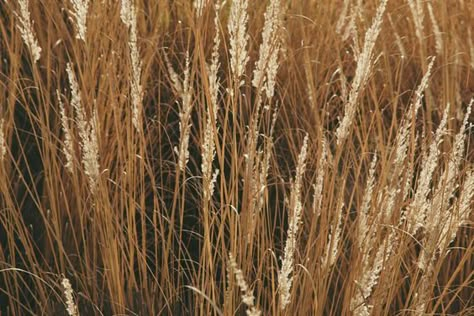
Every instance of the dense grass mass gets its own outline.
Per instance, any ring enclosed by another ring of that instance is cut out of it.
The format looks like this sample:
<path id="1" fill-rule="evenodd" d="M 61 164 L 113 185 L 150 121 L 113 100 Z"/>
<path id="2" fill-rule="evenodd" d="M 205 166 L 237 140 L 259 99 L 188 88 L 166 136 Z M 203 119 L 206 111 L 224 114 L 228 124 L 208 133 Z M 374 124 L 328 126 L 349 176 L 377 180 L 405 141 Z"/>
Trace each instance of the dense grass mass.
<path id="1" fill-rule="evenodd" d="M 457 0 L 337 0 L 333 1 L 163 0 L 0 0 L 0 315 L 470 315 L 474 315 L 474 203 L 474 133 L 472 108 L 474 104 L 474 1 Z"/>

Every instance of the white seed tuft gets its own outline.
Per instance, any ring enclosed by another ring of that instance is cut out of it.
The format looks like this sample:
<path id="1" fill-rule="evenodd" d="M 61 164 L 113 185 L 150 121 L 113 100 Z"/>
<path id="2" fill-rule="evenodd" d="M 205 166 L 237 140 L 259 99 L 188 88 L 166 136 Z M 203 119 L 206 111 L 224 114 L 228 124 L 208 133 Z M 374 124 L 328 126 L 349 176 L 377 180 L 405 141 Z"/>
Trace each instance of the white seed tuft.
<path id="1" fill-rule="evenodd" d="M 283 15 L 280 0 L 272 0 L 268 5 L 265 14 L 265 20 L 262 35 L 262 43 L 259 49 L 259 58 L 255 65 L 254 76 L 252 83 L 253 86 L 257 88 L 263 87 L 268 98 L 274 97 L 274 89 L 277 71 L 279 66 L 279 62 L 278 60 L 279 54 L 282 49 L 282 13 Z"/>
<path id="2" fill-rule="evenodd" d="M 121 4 L 121 18 L 123 22 L 129 29 L 129 42 L 130 56 L 132 68 L 132 80 L 131 84 L 132 106 L 132 122 L 136 130 L 140 133 L 142 122 L 142 107 L 143 91 L 141 83 L 142 64 L 141 61 L 140 54 L 137 43 L 137 10 L 133 0 L 122 0 Z"/>
<path id="3" fill-rule="evenodd" d="M 72 4 L 73 8 L 70 13 L 74 19 L 74 25 L 76 29 L 76 38 L 86 41 L 87 21 L 88 10 L 89 4 L 89 0 L 70 0 L 71 4 Z"/>
<path id="4" fill-rule="evenodd" d="M 198 18 L 202 16 L 203 11 L 207 4 L 208 4 L 209 0 L 194 0 L 193 3 L 193 5 L 195 9 L 195 13 Z"/>
<path id="5" fill-rule="evenodd" d="M 239 86 L 244 83 L 239 80 L 244 72 L 247 61 L 248 62 L 249 58 L 247 50 L 247 44 L 249 40 L 249 36 L 246 29 L 248 21 L 248 15 L 247 10 L 248 4 L 248 0 L 234 0 L 231 5 L 230 14 L 228 25 L 228 29 L 230 38 L 230 53 L 231 59 L 230 63 L 232 72 L 235 80 Z"/>
<path id="6" fill-rule="evenodd" d="M 184 80 L 182 84 L 183 89 L 181 94 L 182 102 L 182 106 L 179 114 L 180 120 L 179 124 L 180 136 L 179 152 L 178 165 L 180 170 L 184 171 L 189 160 L 189 141 L 191 125 L 190 120 L 191 116 L 192 104 L 192 87 L 190 81 L 190 64 L 189 55 L 187 52 L 184 74 Z"/>
<path id="7" fill-rule="evenodd" d="M 29 49 L 34 63 L 36 63 L 40 58 L 42 49 L 41 49 L 35 36 L 33 30 L 33 23 L 30 18 L 29 5 L 29 0 L 17 0 L 20 7 L 19 13 L 15 13 L 19 21 L 17 25 L 20 32 L 22 38 L 26 45 Z"/>
<path id="8" fill-rule="evenodd" d="M 214 21 L 215 27 L 214 46 L 213 46 L 211 66 L 208 69 L 208 75 L 210 95 L 210 102 L 206 108 L 206 121 L 204 131 L 204 139 L 202 149 L 202 158 L 201 169 L 203 177 L 204 195 L 204 199 L 206 202 L 210 200 L 212 196 L 216 179 L 218 172 L 217 168 L 212 177 L 212 166 L 215 155 L 215 146 L 216 148 L 214 134 L 217 129 L 216 123 L 217 121 L 217 102 L 219 87 L 219 82 L 217 74 L 220 65 L 219 62 L 219 53 L 218 51 L 220 43 L 219 30 L 219 5 L 216 5 L 216 13 Z"/>
<path id="9" fill-rule="evenodd" d="M 62 284 L 64 291 L 64 293 L 66 300 L 67 311 L 69 316 L 78 316 L 79 314 L 78 309 L 75 303 L 74 298 L 74 292 L 70 283 L 69 279 L 65 278 L 62 280 Z"/>

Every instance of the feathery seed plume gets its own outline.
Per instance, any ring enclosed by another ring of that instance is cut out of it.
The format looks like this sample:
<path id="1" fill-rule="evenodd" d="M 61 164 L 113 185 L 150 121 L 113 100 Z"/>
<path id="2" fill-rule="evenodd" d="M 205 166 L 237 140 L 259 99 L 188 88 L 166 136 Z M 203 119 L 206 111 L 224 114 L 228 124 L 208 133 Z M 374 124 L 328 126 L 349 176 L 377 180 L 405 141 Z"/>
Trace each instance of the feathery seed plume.
<path id="1" fill-rule="evenodd" d="M 22 38 L 26 45 L 29 49 L 34 63 L 36 63 L 40 58 L 42 50 L 38 43 L 33 31 L 33 23 L 30 18 L 29 5 L 29 0 L 17 0 L 20 7 L 19 13 L 15 13 L 19 21 L 17 25 L 20 32 Z"/>
<path id="2" fill-rule="evenodd" d="M 180 120 L 179 124 L 180 136 L 179 150 L 176 146 L 174 150 L 178 157 L 178 166 L 181 171 L 185 170 L 189 157 L 189 152 L 188 148 L 191 124 L 190 123 L 190 119 L 192 107 L 192 97 L 193 89 L 190 80 L 190 66 L 189 53 L 187 51 L 185 61 L 184 78 L 182 83 L 178 75 L 173 68 L 165 52 L 164 56 L 165 62 L 167 66 L 172 86 L 175 91 L 182 100 L 182 106 L 180 107 L 179 116 Z"/>
<path id="3" fill-rule="evenodd" d="M 327 161 L 327 141 L 323 135 L 321 143 L 322 151 L 317 172 L 317 177 L 315 183 L 313 186 L 313 204 L 312 206 L 313 214 L 315 214 L 317 219 L 320 215 L 321 211 L 322 191 L 325 174 L 326 167 Z"/>
<path id="4" fill-rule="evenodd" d="M 425 73 L 415 93 L 415 97 L 410 106 L 410 108 L 406 113 L 401 126 L 397 133 L 396 140 L 396 146 L 394 151 L 395 155 L 392 171 L 390 178 L 391 179 L 390 183 L 386 185 L 384 190 L 388 193 L 384 199 L 382 208 L 383 212 L 383 220 L 388 220 L 392 215 L 394 205 L 396 196 L 400 192 L 403 178 L 404 165 L 407 155 L 411 125 L 412 117 L 416 118 L 419 109 L 422 103 L 423 91 L 427 88 L 429 79 L 435 58 L 432 58 Z M 406 182 L 404 186 L 404 197 L 408 193 L 409 185 L 411 182 L 412 173 L 405 172 Z"/>
<path id="5" fill-rule="evenodd" d="M 206 6 L 209 1 L 210 0 L 194 0 L 193 5 L 196 11 L 195 12 L 197 18 L 198 16 L 198 18 L 202 15 L 203 11 L 203 10 Z"/>
<path id="6" fill-rule="evenodd" d="M 373 259 L 370 256 L 368 252 L 363 255 L 361 276 L 357 281 L 358 288 L 354 297 L 351 298 L 350 307 L 351 311 L 353 311 L 354 315 L 361 316 L 367 316 L 371 315 L 373 305 L 368 305 L 368 299 L 372 292 L 373 288 L 377 285 L 384 263 L 386 262 L 392 251 L 396 236 L 393 229 L 384 239 L 381 244 L 377 246 L 377 250 Z"/>
<path id="7" fill-rule="evenodd" d="M 411 118 L 412 112 L 416 119 L 418 111 L 422 104 L 423 92 L 428 86 L 428 82 L 431 74 L 432 68 L 434 64 L 435 58 L 431 58 L 431 60 L 425 73 L 415 93 L 415 99 L 411 104 L 410 109 L 407 113 L 402 126 L 399 131 L 397 135 L 397 146 L 395 162 L 394 163 L 396 168 L 400 168 L 407 155 L 408 141 L 409 130 L 411 126 Z"/>
<path id="8" fill-rule="evenodd" d="M 2 117 L 0 120 L 0 161 L 4 161 L 3 160 L 6 154 L 7 149 L 6 148 L 6 142 L 4 132 L 4 120 Z"/>
<path id="9" fill-rule="evenodd" d="M 446 233 L 442 235 L 444 238 L 439 246 L 440 250 L 446 251 L 448 246 L 454 239 L 456 235 L 458 228 L 464 224 L 468 222 L 470 214 L 472 211 L 472 202 L 474 198 L 474 171 L 470 170 L 467 174 L 463 189 L 460 196 L 459 203 L 459 207 L 458 212 L 454 214 L 450 224 L 449 229 Z"/>
<path id="10" fill-rule="evenodd" d="M 371 26 L 367 31 L 365 35 L 364 45 L 360 54 L 357 58 L 357 64 L 354 78 L 351 86 L 351 90 L 349 94 L 349 100 L 346 101 L 345 108 L 345 113 L 342 121 L 339 125 L 336 131 L 337 144 L 340 146 L 347 137 L 349 133 L 349 130 L 355 117 L 357 106 L 357 102 L 360 92 L 364 87 L 368 79 L 372 67 L 373 49 L 377 38 L 380 32 L 383 18 L 383 14 L 386 8 L 387 0 L 381 0 L 380 4 L 377 9 L 376 15 Z"/>
<path id="11" fill-rule="evenodd" d="M 427 2 L 429 16 L 433 27 L 433 31 L 435 40 L 435 45 L 436 51 L 438 55 L 442 55 L 443 53 L 443 38 L 438 24 L 435 17 L 432 6 L 430 1 Z"/>
<path id="12" fill-rule="evenodd" d="M 274 143 L 273 142 L 273 132 L 275 127 L 277 116 L 278 111 L 278 107 L 275 107 L 274 112 L 272 117 L 272 121 L 270 131 L 268 136 L 265 140 L 265 144 L 263 152 L 263 157 L 260 163 L 260 171 L 258 177 L 258 192 L 257 205 L 255 208 L 256 213 L 260 212 L 263 207 L 264 201 L 264 195 L 268 173 L 270 165 L 270 159 L 272 155 L 273 147 Z"/>
<path id="13" fill-rule="evenodd" d="M 439 154 L 439 150 L 438 148 L 442 141 L 442 138 L 446 132 L 446 126 L 449 107 L 449 103 L 444 112 L 443 117 L 437 130 L 434 139 L 430 145 L 428 155 L 423 158 L 422 166 L 423 166 L 418 180 L 417 187 L 414 199 L 410 205 L 407 216 L 408 218 L 409 232 L 414 235 L 418 229 L 426 224 L 426 214 L 428 207 L 427 198 L 430 191 L 430 184 L 432 180 L 432 176 L 437 164 Z"/>
<path id="14" fill-rule="evenodd" d="M 81 102 L 79 86 L 71 66 L 68 62 L 66 69 L 67 70 L 72 95 L 71 102 L 76 114 L 76 122 L 81 140 L 82 160 L 84 171 L 89 181 L 89 186 L 92 193 L 95 192 L 100 173 L 98 140 L 97 129 L 97 113 L 96 109 L 93 110 L 93 114 L 91 120 L 86 120 L 85 114 Z"/>
<path id="15" fill-rule="evenodd" d="M 435 191 L 434 191 L 430 210 L 429 208 L 425 227 L 427 232 L 434 232 L 439 225 L 446 226 L 449 221 L 451 212 L 449 212 L 447 203 L 455 194 L 455 192 L 459 186 L 456 180 L 460 172 L 460 167 L 464 156 L 466 135 L 465 133 L 471 111 L 472 101 L 468 107 L 461 128 L 455 137 L 453 147 L 450 154 L 447 166 L 443 173 Z M 441 243 L 437 242 L 435 243 L 439 245 Z"/>
<path id="16" fill-rule="evenodd" d="M 280 0 L 271 0 L 266 9 L 264 26 L 262 34 L 262 43 L 259 49 L 259 58 L 255 65 L 254 76 L 252 83 L 252 85 L 257 88 L 262 86 L 268 98 L 274 97 L 274 89 L 277 71 L 279 66 L 278 58 L 279 54 L 282 49 L 282 38 L 281 34 L 282 24 L 282 14 L 283 16 Z"/>
<path id="17" fill-rule="evenodd" d="M 204 195 L 204 200 L 209 201 L 212 195 L 215 180 L 217 179 L 218 170 L 214 171 L 214 176 L 212 176 L 212 165 L 215 155 L 215 149 L 214 132 L 217 127 L 215 123 L 217 120 L 217 102 L 219 86 L 219 81 L 217 75 L 219 64 L 219 53 L 218 51 L 220 43 L 219 30 L 219 6 L 217 3 L 216 8 L 216 13 L 214 21 L 215 27 L 215 32 L 211 66 L 208 69 L 209 88 L 211 96 L 211 102 L 207 105 L 206 112 L 207 117 L 204 130 L 204 140 L 202 150 L 202 158 L 201 169 L 203 175 Z"/>
<path id="18" fill-rule="evenodd" d="M 240 288 L 242 296 L 242 301 L 246 304 L 248 308 L 246 312 L 248 316 L 260 316 L 261 312 L 255 305 L 255 298 L 246 281 L 243 274 L 242 270 L 238 266 L 234 257 L 231 252 L 229 254 L 229 266 L 230 270 L 234 273 L 237 283 Z"/>
<path id="19" fill-rule="evenodd" d="M 234 79 L 240 87 L 243 83 L 240 78 L 244 72 L 246 64 L 249 58 L 247 50 L 247 45 L 249 38 L 249 36 L 246 29 L 248 21 L 248 15 L 247 10 L 248 4 L 248 0 L 234 0 L 231 5 L 230 14 L 228 25 L 228 29 L 230 38 L 230 50 L 229 50 L 231 58 L 230 64 Z"/>
<path id="20" fill-rule="evenodd" d="M 65 278 L 62 281 L 62 285 L 64 289 L 64 293 L 66 300 L 67 311 L 69 316 L 78 316 L 79 314 L 78 309 L 75 303 L 73 295 L 74 293 L 70 282 L 69 279 Z"/>
<path id="21" fill-rule="evenodd" d="M 183 96 L 183 87 L 178 75 L 171 64 L 169 60 L 168 56 L 165 51 L 164 56 L 165 61 L 167 68 L 171 81 L 172 87 L 179 96 Z"/>
<path id="22" fill-rule="evenodd" d="M 420 0 L 408 0 L 408 4 L 412 15 L 415 26 L 415 34 L 421 44 L 423 41 L 423 33 L 424 27 L 423 23 L 424 21 L 424 17 L 423 2 Z"/>
<path id="23" fill-rule="evenodd" d="M 400 52 L 401 57 L 404 58 L 407 56 L 406 50 L 403 44 L 403 42 L 399 34 L 396 29 L 395 24 L 394 24 L 390 14 L 388 14 L 389 21 L 392 27 L 395 38 L 395 42 Z"/>
<path id="24" fill-rule="evenodd" d="M 358 234 L 357 241 L 359 245 L 360 251 L 364 250 L 367 238 L 369 231 L 368 221 L 370 206 L 375 179 L 375 171 L 377 160 L 377 155 L 374 156 L 370 165 L 368 179 L 367 179 L 365 191 L 363 196 L 361 208 L 358 214 Z"/>
<path id="25" fill-rule="evenodd" d="M 70 10 L 70 13 L 75 20 L 74 25 L 76 29 L 77 35 L 76 33 L 76 38 L 86 41 L 87 21 L 88 9 L 90 0 L 70 0 L 74 10 Z"/>
<path id="26" fill-rule="evenodd" d="M 292 184 L 290 198 L 290 207 L 294 213 L 290 217 L 283 259 L 282 262 L 282 267 L 278 275 L 280 306 L 281 310 L 284 310 L 286 306 L 290 303 L 291 295 L 290 291 L 291 289 L 293 278 L 292 274 L 294 266 L 294 254 L 296 250 L 296 241 L 301 218 L 302 206 L 301 195 L 302 183 L 306 165 L 306 159 L 308 147 L 308 134 L 306 134 L 298 159 L 294 183 Z"/>
<path id="27" fill-rule="evenodd" d="M 215 8 L 216 13 L 214 19 L 215 35 L 213 41 L 214 42 L 211 59 L 211 63 L 208 73 L 209 87 L 211 98 L 211 105 L 212 111 L 214 118 L 216 118 L 218 105 L 217 101 L 219 89 L 219 79 L 217 75 L 220 66 L 219 57 L 220 36 L 219 27 L 219 23 L 220 5 L 216 3 Z"/>
<path id="28" fill-rule="evenodd" d="M 339 242 L 341 237 L 342 229 L 342 212 L 344 207 L 344 203 L 341 203 L 334 221 L 331 225 L 331 230 L 328 236 L 327 246 L 326 247 L 325 252 L 322 258 L 322 267 L 329 268 L 336 262 L 338 251 Z"/>
<path id="29" fill-rule="evenodd" d="M 455 237 L 458 229 L 468 218 L 470 211 L 470 205 L 474 192 L 474 171 L 468 171 L 463 188 L 460 194 L 459 203 L 459 207 L 457 212 L 452 209 L 444 211 L 442 218 L 437 221 L 442 224 L 442 228 L 440 236 L 441 240 L 437 244 L 438 248 L 441 252 L 445 252 L 448 246 Z M 446 184 L 439 184 L 435 198 L 442 195 L 441 192 L 443 187 L 449 190 L 449 196 L 443 198 L 447 200 L 453 196 L 455 191 L 458 187 L 456 180 L 459 173 L 459 168 L 465 152 L 466 130 L 471 109 L 474 103 L 474 99 L 472 99 L 466 112 L 463 123 L 460 130 L 456 136 L 448 165 L 443 177 L 446 179 Z M 435 201 L 432 204 L 437 205 L 442 203 Z"/>
<path id="30" fill-rule="evenodd" d="M 426 305 L 429 300 L 429 298 L 432 288 L 432 282 L 431 280 L 434 274 L 434 268 L 433 261 L 430 261 L 427 267 L 422 275 L 420 284 L 416 288 L 412 305 L 413 315 L 424 315 L 425 313 Z"/>
<path id="31" fill-rule="evenodd" d="M 137 43 L 137 10 L 134 0 L 122 0 L 121 4 L 121 18 L 123 22 L 129 29 L 129 45 L 132 68 L 132 81 L 131 85 L 132 105 L 132 122 L 136 130 L 139 132 L 142 122 L 142 104 L 143 92 L 141 82 L 142 63 Z"/>
<path id="32" fill-rule="evenodd" d="M 192 106 L 192 88 L 190 80 L 190 64 L 189 55 L 187 52 L 186 57 L 184 76 L 184 80 L 182 84 L 182 92 L 181 96 L 182 100 L 182 106 L 179 113 L 180 120 L 179 124 L 180 136 L 179 152 L 178 165 L 180 170 L 183 171 L 185 170 L 187 163 L 189 159 L 189 139 L 191 126 L 192 126 L 190 122 Z"/>
<path id="33" fill-rule="evenodd" d="M 72 174 L 73 172 L 73 162 L 74 150 L 73 143 L 70 131 L 69 126 L 68 118 L 66 114 L 64 105 L 61 100 L 59 91 L 57 91 L 57 96 L 60 109 L 61 123 L 64 135 L 64 139 L 63 150 L 66 160 L 65 168 Z"/>
<path id="34" fill-rule="evenodd" d="M 253 162 L 247 161 L 247 166 L 252 165 L 252 174 L 250 177 L 250 192 L 251 199 L 250 206 L 251 214 L 248 218 L 248 223 L 247 240 L 250 241 L 255 229 L 257 216 L 262 210 L 264 206 L 267 183 L 268 172 L 270 165 L 270 161 L 273 151 L 273 132 L 275 127 L 278 111 L 278 106 L 276 106 L 273 112 L 271 125 L 269 135 L 263 139 L 263 149 L 257 151 L 257 154 Z"/>
<path id="35" fill-rule="evenodd" d="M 350 0 L 344 0 L 341 12 L 339 16 L 338 20 L 336 24 L 336 33 L 341 34 L 342 30 L 342 29 L 344 26 L 348 17 L 347 16 L 347 12 L 349 8 Z"/>

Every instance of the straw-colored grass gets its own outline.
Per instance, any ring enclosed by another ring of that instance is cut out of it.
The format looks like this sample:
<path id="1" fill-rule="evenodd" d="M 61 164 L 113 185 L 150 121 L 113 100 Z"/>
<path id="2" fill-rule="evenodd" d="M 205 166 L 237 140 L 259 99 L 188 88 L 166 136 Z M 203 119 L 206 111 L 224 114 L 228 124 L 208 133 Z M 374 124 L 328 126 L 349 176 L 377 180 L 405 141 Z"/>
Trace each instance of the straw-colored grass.
<path id="1" fill-rule="evenodd" d="M 474 229 L 474 133 L 472 108 L 474 104 L 474 1 L 371 0 L 299 1 L 199 0 L 152 1 L 140 0 L 0 0 L 0 315 L 436 315 L 472 315 L 474 311 Z"/>

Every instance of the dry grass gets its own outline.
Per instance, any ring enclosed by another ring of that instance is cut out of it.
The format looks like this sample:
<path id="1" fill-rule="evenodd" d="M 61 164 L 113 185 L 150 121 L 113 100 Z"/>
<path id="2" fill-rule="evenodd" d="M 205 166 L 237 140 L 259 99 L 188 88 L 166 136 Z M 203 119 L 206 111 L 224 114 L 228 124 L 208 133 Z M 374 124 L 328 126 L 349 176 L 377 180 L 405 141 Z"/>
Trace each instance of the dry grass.
<path id="1" fill-rule="evenodd" d="M 474 1 L 453 0 L 232 1 L 56 0 L 0 0 L 0 315 L 400 315 L 472 315 L 474 311 L 474 236 L 472 211 L 474 196 L 473 100 L 474 94 Z"/>

